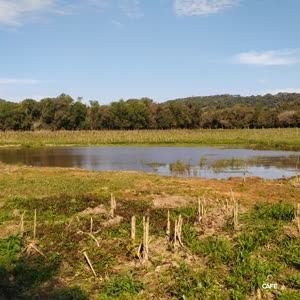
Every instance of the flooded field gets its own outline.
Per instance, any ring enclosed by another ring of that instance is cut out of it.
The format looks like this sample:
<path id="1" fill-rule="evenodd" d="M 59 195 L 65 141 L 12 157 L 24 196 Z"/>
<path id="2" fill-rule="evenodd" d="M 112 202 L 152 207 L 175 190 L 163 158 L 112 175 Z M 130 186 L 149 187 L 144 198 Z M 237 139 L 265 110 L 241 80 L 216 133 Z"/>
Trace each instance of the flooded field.
<path id="1" fill-rule="evenodd" d="M 239 149 L 228 149 L 212 147 L 157 147 L 145 146 L 141 147 L 123 146 L 104 146 L 100 147 L 73 147 L 29 148 L 8 148 L 0 150 L 0 161 L 9 164 L 22 164 L 36 166 L 59 167 L 73 167 L 91 170 L 134 170 L 155 173 L 165 175 L 193 176 L 211 178 L 226 178 L 234 176 L 257 176 L 265 178 L 278 178 L 294 176 L 299 173 L 300 165 L 299 160 L 300 152 Z"/>

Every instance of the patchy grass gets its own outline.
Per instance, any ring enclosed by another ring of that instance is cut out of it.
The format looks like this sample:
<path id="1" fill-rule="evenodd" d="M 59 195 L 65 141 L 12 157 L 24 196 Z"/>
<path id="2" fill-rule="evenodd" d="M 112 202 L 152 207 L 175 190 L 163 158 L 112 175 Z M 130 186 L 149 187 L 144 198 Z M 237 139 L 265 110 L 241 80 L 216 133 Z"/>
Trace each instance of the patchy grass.
<path id="1" fill-rule="evenodd" d="M 20 252 L 22 247 L 22 242 L 20 238 L 17 236 L 13 235 L 11 236 L 10 236 L 5 239 L 0 240 L 0 265 L 4 266 L 8 266 L 14 258 L 15 258 L 16 254 Z"/>
<path id="2" fill-rule="evenodd" d="M 196 178 L 185 178 L 165 177 L 135 172 L 93 172 L 70 169 L 0 166 L 0 298 L 31 299 L 141 299 L 253 299 L 259 289 L 265 299 L 294 299 L 299 292 L 300 276 L 300 240 L 294 220 L 299 188 L 292 179 L 266 181 L 251 177 L 245 182 L 238 178 L 226 180 L 211 180 Z M 137 250 L 142 240 L 142 215 L 150 215 L 150 229 L 149 262 L 142 264 L 137 257 Z M 174 223 L 180 214 L 183 219 L 182 237 L 183 247 L 173 248 L 172 238 L 166 238 L 167 216 L 168 209 L 170 213 L 171 233 L 174 233 Z M 238 231 L 227 225 L 232 223 L 231 201 L 227 204 L 231 188 L 240 204 Z M 37 209 L 36 247 L 43 255 L 36 251 L 26 252 L 26 248 L 33 240 L 33 209 Z M 197 223 L 197 199 L 204 196 L 206 213 L 201 223 Z M 136 216 L 136 241 L 130 240 L 130 223 L 132 214 Z M 110 193 L 116 196 L 117 207 L 114 220 L 110 216 Z M 279 288 L 267 290 L 262 289 L 262 285 L 269 281 L 270 275 Z M 83 255 L 84 250 L 88 255 L 96 274 L 95 278 Z M 24 234 L 20 235 L 21 214 L 25 211 Z M 93 231 L 90 235 L 91 216 L 93 220 Z M 181 200 L 171 204 L 170 199 Z"/>
<path id="3" fill-rule="evenodd" d="M 171 283 L 167 290 L 167 294 L 174 299 L 213 299 L 217 299 L 226 296 L 217 285 L 218 278 L 215 273 L 194 270 L 189 266 L 183 263 L 180 266 L 172 268 L 169 271 L 171 275 Z"/>
<path id="4" fill-rule="evenodd" d="M 129 275 L 125 274 L 127 275 L 118 275 L 111 278 L 102 284 L 102 293 L 99 297 L 98 299 L 100 300 L 113 299 L 130 299 L 131 296 L 136 295 L 145 288 L 142 282 L 130 274 Z"/>
<path id="5" fill-rule="evenodd" d="M 265 219 L 283 221 L 291 221 L 294 219 L 295 215 L 295 211 L 294 206 L 288 203 L 284 203 L 280 202 L 281 203 L 271 204 L 264 204 L 260 203 L 255 205 L 255 211 L 253 215 L 255 219 Z"/>

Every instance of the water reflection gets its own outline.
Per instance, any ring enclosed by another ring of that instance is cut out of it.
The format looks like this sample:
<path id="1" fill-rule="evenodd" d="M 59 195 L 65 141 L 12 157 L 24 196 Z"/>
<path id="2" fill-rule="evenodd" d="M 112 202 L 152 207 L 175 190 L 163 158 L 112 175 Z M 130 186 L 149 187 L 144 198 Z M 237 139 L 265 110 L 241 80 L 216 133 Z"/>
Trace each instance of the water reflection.
<path id="1" fill-rule="evenodd" d="M 73 167 L 94 170 L 135 170 L 149 172 L 153 172 L 164 175 L 197 176 L 212 178 L 225 178 L 233 176 L 258 176 L 266 178 L 278 178 L 298 175 L 300 166 L 299 161 L 300 152 L 282 151 L 271 151 L 240 149 L 225 149 L 209 147 L 139 147 L 119 146 L 111 147 L 106 146 L 102 147 L 75 147 L 53 148 L 17 149 L 0 149 L 0 161 L 9 164 L 22 164 L 36 166 L 42 166 Z"/>

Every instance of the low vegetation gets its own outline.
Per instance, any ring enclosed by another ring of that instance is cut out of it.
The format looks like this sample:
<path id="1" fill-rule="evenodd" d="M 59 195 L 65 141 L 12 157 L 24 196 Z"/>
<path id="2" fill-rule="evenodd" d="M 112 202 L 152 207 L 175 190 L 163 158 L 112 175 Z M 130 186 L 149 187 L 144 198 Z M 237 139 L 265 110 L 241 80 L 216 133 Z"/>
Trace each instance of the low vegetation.
<path id="1" fill-rule="evenodd" d="M 223 180 L 214 180 L 195 178 L 164 177 L 136 172 L 93 172 L 73 169 L 20 167 L 0 165 L 0 298 L 17 299 L 154 299 L 258 299 L 298 299 L 300 285 L 300 233 L 297 227 L 297 208 L 300 184 L 298 178 L 275 180 L 248 178 L 245 183 L 242 178 Z M 143 218 L 150 215 L 149 260 L 138 259 L 138 250 L 143 241 Z M 174 243 L 174 224 L 180 216 L 182 220 L 181 242 Z M 233 201 L 238 201 L 238 226 L 233 226 Z M 136 216 L 136 229 L 135 240 L 131 238 L 131 216 Z M 116 200 L 116 208 L 112 218 L 111 209 L 111 192 Z M 37 210 L 36 229 L 36 239 L 33 238 L 35 208 Z M 170 232 L 167 236 L 167 218 L 169 210 Z M 277 284 L 269 288 L 262 288 L 267 284 Z M 199 202 L 204 208 L 199 211 Z"/>
<path id="2" fill-rule="evenodd" d="M 80 146 L 113 145 L 168 145 L 205 146 L 210 145 L 215 146 L 238 147 L 244 147 L 258 149 L 273 149 L 300 150 L 300 132 L 298 128 L 291 128 L 281 129 L 244 129 L 220 130 L 201 129 L 187 130 L 183 129 L 179 130 L 146 130 L 140 131 L 136 130 L 130 131 L 118 130 L 84 131 L 27 131 L 23 132 L 15 131 L 0 131 L 0 146 L 16 146 L 31 147 L 54 146 L 76 145 Z M 205 158 L 199 159 L 199 164 L 205 163 Z"/>
<path id="3" fill-rule="evenodd" d="M 187 173 L 188 174 L 190 170 L 190 165 L 180 160 L 178 160 L 173 163 L 170 163 L 169 168 L 172 173 L 176 174 L 183 174 Z"/>

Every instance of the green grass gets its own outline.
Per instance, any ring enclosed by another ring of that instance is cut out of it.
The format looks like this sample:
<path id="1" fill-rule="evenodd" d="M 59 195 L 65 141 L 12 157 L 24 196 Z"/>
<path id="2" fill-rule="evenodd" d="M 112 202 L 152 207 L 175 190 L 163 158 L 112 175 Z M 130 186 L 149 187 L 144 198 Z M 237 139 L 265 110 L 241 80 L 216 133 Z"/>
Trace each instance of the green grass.
<path id="1" fill-rule="evenodd" d="M 289 221 L 293 220 L 295 216 L 295 211 L 294 206 L 288 203 L 284 203 L 280 202 L 281 203 L 271 204 L 267 204 L 259 203 L 261 204 L 256 204 L 254 208 L 254 212 L 252 215 L 252 217 L 258 220 L 264 219 L 265 220 Z"/>
<path id="2" fill-rule="evenodd" d="M 171 283 L 166 292 L 173 299 L 191 299 L 189 300 L 198 299 L 225 299 L 226 291 L 225 292 L 220 289 L 217 284 L 218 278 L 215 273 L 209 271 L 205 271 L 193 270 L 191 267 L 184 263 L 181 263 L 180 266 L 169 269 L 171 279 Z"/>
<path id="3" fill-rule="evenodd" d="M 21 251 L 22 247 L 22 242 L 20 238 L 18 236 L 12 235 L 5 239 L 0 240 L 0 266 L 8 266 L 18 253 Z"/>
<path id="4" fill-rule="evenodd" d="M 106 130 L 98 131 L 48 131 L 18 132 L 10 131 L 0 132 L 0 146 L 13 146 L 34 147 L 47 146 L 78 145 L 82 146 L 89 145 L 192 145 L 204 146 L 206 145 L 255 148 L 266 149 L 277 149 L 300 150 L 300 132 L 298 128 L 288 128 L 286 129 L 250 129 L 216 130 L 204 129 L 182 130 L 142 130 L 126 131 L 114 130 L 110 131 Z"/>
<path id="5" fill-rule="evenodd" d="M 55 291 L 50 295 L 52 299 L 61 300 L 87 300 L 88 298 L 86 294 L 78 287 L 73 287 L 69 288 L 62 288 Z"/>
<path id="6" fill-rule="evenodd" d="M 102 286 L 102 290 L 103 292 L 99 296 L 98 300 L 118 299 L 122 300 L 123 299 L 134 299 L 130 297 L 137 294 L 144 289 L 144 286 L 142 282 L 130 274 L 125 274 L 127 275 L 118 275 L 111 278 L 105 282 Z"/>

